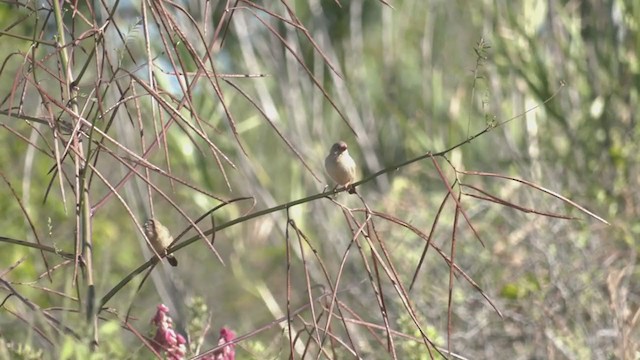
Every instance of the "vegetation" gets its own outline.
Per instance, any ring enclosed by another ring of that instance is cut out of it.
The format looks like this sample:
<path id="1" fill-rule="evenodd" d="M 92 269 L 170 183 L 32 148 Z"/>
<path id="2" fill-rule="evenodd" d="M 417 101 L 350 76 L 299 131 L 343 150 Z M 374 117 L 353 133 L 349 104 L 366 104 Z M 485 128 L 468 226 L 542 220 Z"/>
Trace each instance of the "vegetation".
<path id="1" fill-rule="evenodd" d="M 254 1 L 201 2 L 4 2 L 0 7 L 0 47 L 4 50 L 0 70 L 0 210 L 0 359 L 170 358 L 261 359 L 293 358 L 504 359 L 633 359 L 640 356 L 640 272 L 637 267 L 640 225 L 637 107 L 640 84 L 640 5 L 631 0 L 442 2 L 418 0 Z M 355 195 L 332 187 L 322 167 L 330 146 L 343 139 L 360 168 Z M 164 224 L 175 240 L 168 250 L 178 259 L 173 268 L 151 248 L 143 225 L 149 217 Z"/>

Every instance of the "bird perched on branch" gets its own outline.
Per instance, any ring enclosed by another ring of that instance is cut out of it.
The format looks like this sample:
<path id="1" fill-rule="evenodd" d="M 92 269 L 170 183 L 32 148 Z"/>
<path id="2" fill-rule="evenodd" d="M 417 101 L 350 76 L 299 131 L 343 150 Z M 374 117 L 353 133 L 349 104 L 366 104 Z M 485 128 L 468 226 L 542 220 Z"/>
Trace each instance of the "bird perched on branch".
<path id="1" fill-rule="evenodd" d="M 174 267 L 178 265 L 178 261 L 173 254 L 167 254 L 167 248 L 172 244 L 174 240 L 169 231 L 169 230 L 158 221 L 154 219 L 147 219 L 144 224 L 144 230 L 145 234 L 152 244 L 155 251 L 163 258 L 165 255 L 170 265 L 174 266 Z"/>
<path id="2" fill-rule="evenodd" d="M 356 166 L 355 162 L 348 152 L 348 147 L 346 143 L 342 141 L 340 141 L 332 145 L 329 155 L 325 158 L 325 169 L 330 176 L 337 184 L 334 190 L 339 186 L 342 186 L 347 189 L 349 193 L 353 194 L 356 192 L 354 186 L 352 185 L 356 176 Z"/>

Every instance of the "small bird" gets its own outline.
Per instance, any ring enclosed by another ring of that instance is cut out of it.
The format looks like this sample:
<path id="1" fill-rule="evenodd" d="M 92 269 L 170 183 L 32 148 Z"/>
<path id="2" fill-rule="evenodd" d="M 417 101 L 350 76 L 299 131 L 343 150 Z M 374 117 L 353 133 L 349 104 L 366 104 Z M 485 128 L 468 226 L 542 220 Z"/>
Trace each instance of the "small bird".
<path id="1" fill-rule="evenodd" d="M 144 224 L 144 230 L 145 234 L 148 238 L 153 246 L 154 249 L 161 257 L 165 255 L 170 265 L 174 266 L 174 267 L 178 265 L 178 261 L 173 254 L 167 254 L 167 247 L 169 247 L 174 240 L 169 231 L 169 230 L 158 221 L 153 219 L 147 219 Z"/>
<path id="2" fill-rule="evenodd" d="M 332 145 L 329 155 L 325 158 L 325 169 L 330 176 L 337 184 L 335 188 L 340 185 L 345 187 L 351 195 L 356 192 L 352 184 L 354 182 L 356 175 L 356 166 L 355 162 L 348 152 L 348 147 L 346 143 L 342 141 L 340 141 Z"/>

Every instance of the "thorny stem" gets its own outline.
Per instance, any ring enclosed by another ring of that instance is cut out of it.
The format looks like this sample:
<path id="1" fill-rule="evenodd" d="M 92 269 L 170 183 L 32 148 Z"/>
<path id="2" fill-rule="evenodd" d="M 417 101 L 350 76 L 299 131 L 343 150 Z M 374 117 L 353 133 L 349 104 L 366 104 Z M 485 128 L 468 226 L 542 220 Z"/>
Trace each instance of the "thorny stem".
<path id="1" fill-rule="evenodd" d="M 97 315 L 95 308 L 95 286 L 93 278 L 93 269 L 92 265 L 93 249 L 91 234 L 91 229 L 89 189 L 86 180 L 85 163 L 81 160 L 85 158 L 83 148 L 78 134 L 72 140 L 78 155 L 74 156 L 75 168 L 75 174 L 76 214 L 76 222 L 78 229 L 77 236 L 81 236 L 82 251 L 83 257 L 86 264 L 87 283 L 86 316 L 87 322 L 93 325 L 93 339 L 91 345 L 92 349 L 98 344 Z M 61 66 L 65 74 L 64 81 L 63 93 L 69 105 L 71 106 L 73 113 L 79 114 L 77 104 L 75 100 L 77 93 L 77 88 L 71 84 L 73 76 L 69 62 L 69 58 L 65 44 L 64 22 L 62 16 L 62 10 L 60 6 L 60 2 L 56 0 L 53 4 L 56 22 Z M 76 261 L 75 266 L 77 266 L 78 257 L 76 253 Z"/>

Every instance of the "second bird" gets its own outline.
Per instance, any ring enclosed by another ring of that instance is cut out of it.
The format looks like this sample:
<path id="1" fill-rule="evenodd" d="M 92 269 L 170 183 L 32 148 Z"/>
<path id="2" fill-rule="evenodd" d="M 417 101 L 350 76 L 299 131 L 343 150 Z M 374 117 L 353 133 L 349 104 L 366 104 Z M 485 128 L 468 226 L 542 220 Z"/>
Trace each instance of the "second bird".
<path id="1" fill-rule="evenodd" d="M 169 230 L 158 221 L 153 219 L 148 219 L 144 224 L 144 230 L 145 234 L 152 244 L 155 251 L 161 256 L 165 256 L 170 264 L 174 267 L 178 265 L 177 259 L 175 258 L 173 254 L 167 254 L 167 247 L 169 247 L 174 240 L 169 231 Z"/>
<path id="2" fill-rule="evenodd" d="M 355 181 L 356 173 L 356 166 L 355 162 L 348 152 L 348 147 L 346 143 L 342 141 L 340 141 L 332 145 L 329 155 L 325 158 L 325 169 L 330 176 L 337 184 L 346 188 L 350 194 L 355 193 L 355 188 L 351 184 Z"/>

